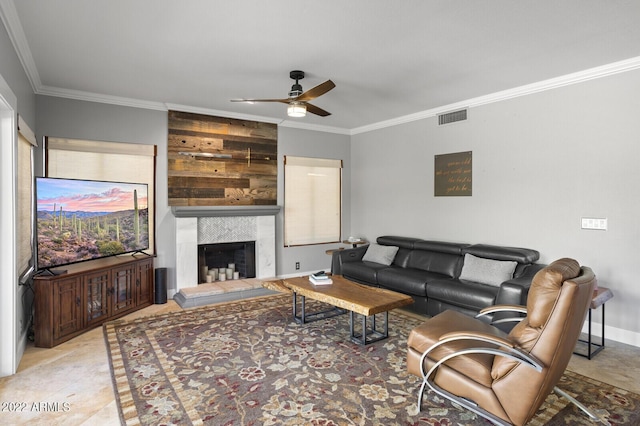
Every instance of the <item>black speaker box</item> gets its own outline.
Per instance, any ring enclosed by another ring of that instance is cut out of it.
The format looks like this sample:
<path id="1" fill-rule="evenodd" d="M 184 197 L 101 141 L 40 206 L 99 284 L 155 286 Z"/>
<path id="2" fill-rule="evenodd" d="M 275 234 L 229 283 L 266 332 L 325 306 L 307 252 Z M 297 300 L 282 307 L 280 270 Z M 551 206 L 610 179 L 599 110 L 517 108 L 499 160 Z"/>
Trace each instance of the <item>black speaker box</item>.
<path id="1" fill-rule="evenodd" d="M 167 268 L 155 268 L 155 304 L 163 304 L 167 303 Z"/>

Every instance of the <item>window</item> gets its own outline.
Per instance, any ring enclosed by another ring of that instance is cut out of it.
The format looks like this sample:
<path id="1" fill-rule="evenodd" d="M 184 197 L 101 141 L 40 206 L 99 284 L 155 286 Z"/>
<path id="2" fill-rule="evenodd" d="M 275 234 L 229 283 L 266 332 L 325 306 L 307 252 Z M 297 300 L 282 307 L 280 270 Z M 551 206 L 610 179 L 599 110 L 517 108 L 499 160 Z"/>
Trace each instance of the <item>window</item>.
<path id="1" fill-rule="evenodd" d="M 58 177 L 148 184 L 149 210 L 149 227 L 150 231 L 155 229 L 155 164 L 156 146 L 154 145 L 53 138 L 46 138 L 46 177 Z M 155 237 L 154 232 L 150 232 L 149 239 L 149 246 L 151 251 L 155 252 Z"/>
<path id="2" fill-rule="evenodd" d="M 18 127 L 17 172 L 17 210 L 16 221 L 17 253 L 16 263 L 17 269 L 16 273 L 21 277 L 28 276 L 32 271 L 34 265 L 32 241 L 33 241 L 33 184 L 34 180 L 33 161 L 33 147 L 37 145 L 35 135 L 21 118 L 22 117 L 18 117 Z"/>
<path id="3" fill-rule="evenodd" d="M 285 177 L 284 242 L 285 246 L 293 246 L 328 243 L 339 242 L 341 233 L 341 178 L 342 160 L 285 156 Z"/>

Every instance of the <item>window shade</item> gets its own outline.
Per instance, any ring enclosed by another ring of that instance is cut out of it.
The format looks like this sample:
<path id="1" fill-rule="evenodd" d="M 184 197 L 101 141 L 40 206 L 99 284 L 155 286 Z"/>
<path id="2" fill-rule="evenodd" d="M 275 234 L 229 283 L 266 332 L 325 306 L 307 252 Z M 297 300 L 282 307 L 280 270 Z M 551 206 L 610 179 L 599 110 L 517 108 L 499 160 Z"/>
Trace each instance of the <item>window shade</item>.
<path id="1" fill-rule="evenodd" d="M 155 230 L 155 164 L 156 146 L 154 145 L 54 138 L 47 138 L 46 151 L 46 176 L 51 177 L 57 177 L 148 184 L 149 210 L 149 230 Z M 149 241 L 150 251 L 155 252 L 155 232 L 150 232 Z"/>
<path id="2" fill-rule="evenodd" d="M 17 158 L 17 213 L 16 228 L 17 234 L 17 248 L 16 273 L 22 276 L 29 270 L 32 265 L 33 253 L 33 216 L 34 212 L 33 205 L 33 183 L 34 179 L 33 160 L 33 147 L 36 143 L 35 135 L 23 121 L 18 117 L 19 124 Z"/>
<path id="3" fill-rule="evenodd" d="M 341 172 L 342 160 L 285 156 L 285 199 L 284 222 L 284 246 L 292 246 L 339 242 L 341 231 Z"/>

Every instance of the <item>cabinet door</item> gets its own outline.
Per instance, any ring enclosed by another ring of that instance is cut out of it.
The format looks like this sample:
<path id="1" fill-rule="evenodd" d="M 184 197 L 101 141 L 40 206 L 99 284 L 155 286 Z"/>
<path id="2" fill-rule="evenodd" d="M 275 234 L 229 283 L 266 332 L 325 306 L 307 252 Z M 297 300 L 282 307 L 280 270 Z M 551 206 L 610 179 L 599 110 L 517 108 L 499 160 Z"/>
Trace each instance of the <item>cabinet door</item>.
<path id="1" fill-rule="evenodd" d="M 142 261 L 138 263 L 138 279 L 136 283 L 137 289 L 137 298 L 136 302 L 137 306 L 140 306 L 154 303 L 154 277 L 153 260 L 150 259 L 146 261 Z"/>
<path id="2" fill-rule="evenodd" d="M 81 280 L 77 277 L 73 278 L 58 280 L 54 285 L 53 318 L 53 340 L 58 339 L 82 329 L 83 328 L 82 313 L 82 293 Z"/>
<path id="3" fill-rule="evenodd" d="M 112 281 L 111 312 L 113 316 L 135 308 L 135 292 L 136 288 L 135 284 L 136 278 L 136 264 L 130 265 L 112 269 Z"/>
<path id="4" fill-rule="evenodd" d="M 95 323 L 100 323 L 106 319 L 110 314 L 110 300 L 109 296 L 110 280 L 110 274 L 108 269 L 85 275 L 84 280 L 84 286 L 85 292 L 84 299 L 86 306 L 86 325 L 89 326 Z"/>

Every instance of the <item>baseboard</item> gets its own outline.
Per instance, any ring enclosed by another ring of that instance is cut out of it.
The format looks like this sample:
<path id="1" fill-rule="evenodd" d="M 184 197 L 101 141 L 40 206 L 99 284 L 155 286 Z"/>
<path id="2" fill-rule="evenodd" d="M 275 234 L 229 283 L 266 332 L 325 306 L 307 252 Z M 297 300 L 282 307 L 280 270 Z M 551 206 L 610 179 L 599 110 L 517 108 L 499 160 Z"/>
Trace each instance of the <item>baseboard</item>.
<path id="1" fill-rule="evenodd" d="M 640 333 L 622 329 L 615 327 L 605 325 L 605 338 L 608 340 L 612 340 L 621 343 L 631 345 L 636 347 L 640 347 Z M 601 337 L 602 327 L 602 323 L 592 322 L 592 336 Z M 584 333 L 588 333 L 588 325 L 585 321 L 582 331 Z"/>

